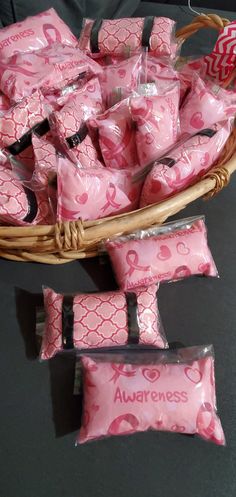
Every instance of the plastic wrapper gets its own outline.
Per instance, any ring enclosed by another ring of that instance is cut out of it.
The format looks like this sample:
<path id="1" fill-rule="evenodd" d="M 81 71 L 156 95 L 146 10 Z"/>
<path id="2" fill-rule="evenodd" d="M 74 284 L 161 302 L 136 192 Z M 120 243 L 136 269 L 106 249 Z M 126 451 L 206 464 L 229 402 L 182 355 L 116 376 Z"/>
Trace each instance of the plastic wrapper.
<path id="1" fill-rule="evenodd" d="M 215 123 L 222 121 L 235 114 L 236 112 L 236 93 L 219 87 L 210 81 L 205 83 L 199 76 L 193 78 L 193 84 L 192 89 L 186 98 L 184 103 L 181 108 L 180 113 L 180 123 L 181 133 L 193 134 L 202 129 L 210 127 Z"/>
<path id="2" fill-rule="evenodd" d="M 33 52 L 15 54 L 7 59 L 0 61 L 0 90 L 12 100 L 17 102 L 30 95 L 36 89 L 41 88 L 43 93 L 53 92 L 62 88 L 71 83 L 82 75 L 88 79 L 95 75 L 99 74 L 103 71 L 98 64 L 78 49 L 60 44 L 55 42 L 53 45 Z"/>
<path id="3" fill-rule="evenodd" d="M 118 169 L 127 169 L 125 168 L 136 166 L 138 162 L 136 147 L 136 135 L 134 126 L 131 118 L 130 107 L 130 99 L 125 99 L 115 105 L 103 113 L 89 120 L 89 126 L 93 129 L 98 129 L 99 142 L 101 151 L 105 165 L 109 168 Z"/>
<path id="4" fill-rule="evenodd" d="M 174 83 L 173 87 L 166 90 L 164 94 L 145 97 L 146 96 L 134 97 L 130 99 L 130 110 L 132 118 L 136 124 L 136 140 L 138 157 L 140 165 L 144 166 L 156 160 L 176 142 L 178 131 L 179 101 L 179 83 Z"/>
<path id="5" fill-rule="evenodd" d="M 175 22 L 169 18 L 161 17 L 150 17 L 141 18 L 126 18 L 110 20 L 98 20 L 84 19 L 84 25 L 80 36 L 79 43 L 80 49 L 90 54 L 99 56 L 110 55 L 122 55 L 128 50 L 133 54 L 141 51 L 143 47 L 147 47 L 150 52 L 156 56 L 162 56 L 174 59 L 178 48 L 178 43 L 174 36 Z"/>
<path id="6" fill-rule="evenodd" d="M 170 65 L 164 63 L 162 59 L 158 59 L 150 54 L 146 54 L 146 56 L 143 61 L 142 72 L 142 81 L 145 83 L 149 83 L 154 82 L 158 88 L 158 92 L 164 93 L 167 87 L 172 83 L 179 80 L 179 75 L 177 71 Z"/>
<path id="7" fill-rule="evenodd" d="M 231 132 L 233 122 L 229 120 L 222 123 L 217 124 L 208 129 L 203 130 L 178 145 L 165 156 L 155 162 L 145 181 L 141 194 L 140 207 L 159 202 L 186 188 L 190 185 L 197 181 L 208 171 L 218 158 Z"/>
<path id="8" fill-rule="evenodd" d="M 103 99 L 107 108 L 111 107 L 113 103 L 114 96 L 119 89 L 120 93 L 134 90 L 137 89 L 140 80 L 142 65 L 142 54 L 139 54 L 124 60 L 114 65 L 114 64 L 105 66 L 102 73 L 99 77 L 102 93 Z"/>
<path id="9" fill-rule="evenodd" d="M 67 154 L 74 163 L 86 168 L 91 167 L 98 167 L 98 156 L 96 148 L 91 138 L 86 122 L 90 117 L 102 111 L 103 107 L 99 81 L 96 77 L 89 81 L 81 88 L 72 93 L 70 97 L 61 110 L 54 112 L 50 117 L 50 121 L 55 134 L 58 136 Z"/>
<path id="10" fill-rule="evenodd" d="M 194 275 L 211 276 L 219 276 L 207 241 L 207 232 L 204 220 L 204 217 L 194 217 L 164 224 L 163 226 L 155 227 L 147 230 L 139 231 L 133 234 L 109 240 L 106 243 L 106 248 L 109 254 L 119 287 L 124 290 L 129 290 L 136 287 L 164 281 L 174 281 Z"/>
<path id="11" fill-rule="evenodd" d="M 23 181 L 19 178 L 15 172 L 5 166 L 0 165 L 0 222 L 4 224 L 19 226 L 39 224 L 53 224 L 53 218 L 49 202 L 47 191 L 35 191 L 25 186 Z"/>
<path id="12" fill-rule="evenodd" d="M 58 185 L 58 207 L 57 214 L 58 220 L 64 221 L 81 219 L 86 220 L 92 220 L 131 211 L 137 208 L 139 201 L 143 180 L 141 179 L 135 180 L 132 169 L 122 170 L 109 169 L 104 167 L 90 168 L 79 168 L 64 159 L 59 157 L 57 181 Z"/>
<path id="13" fill-rule="evenodd" d="M 32 145 L 34 153 L 34 164 L 35 162 L 34 170 L 32 178 L 32 184 L 38 189 L 47 186 L 50 176 L 56 175 L 57 171 L 57 153 L 53 143 L 52 143 L 44 137 L 41 137 L 34 133 L 32 136 Z"/>
<path id="14" fill-rule="evenodd" d="M 206 64 L 204 61 L 204 57 L 193 59 L 190 57 L 186 58 L 187 62 L 181 64 L 178 69 L 178 75 L 180 82 L 180 107 L 181 107 L 185 99 L 192 87 L 193 81 L 196 74 L 205 80 L 206 76 Z"/>
<path id="15" fill-rule="evenodd" d="M 162 348 L 169 346 L 162 332 L 157 301 L 157 286 L 153 285 L 148 288 L 141 288 L 131 293 L 125 293 L 118 291 L 69 295 L 56 294 L 51 288 L 44 288 L 44 302 L 46 318 L 40 357 L 44 359 L 49 359 L 59 352 L 64 350 L 110 347 L 139 343 Z"/>
<path id="16" fill-rule="evenodd" d="M 66 45 L 77 46 L 78 41 L 69 28 L 57 14 L 55 10 L 52 8 L 34 16 L 28 17 L 23 21 L 12 24 L 0 30 L 0 56 L 1 60 L 10 57 L 14 54 L 20 52 L 30 52 L 48 46 L 55 42 L 55 41 Z"/>
<path id="17" fill-rule="evenodd" d="M 92 440 L 113 435 L 125 435 L 150 430 L 167 431 L 176 433 L 195 434 L 207 441 L 211 441 L 218 445 L 225 445 L 225 438 L 220 419 L 217 415 L 213 347 L 209 345 L 185 348 L 174 351 L 145 351 L 128 353 L 86 356 L 82 357 L 83 377 L 83 415 L 82 426 L 76 441 L 82 443 Z"/>

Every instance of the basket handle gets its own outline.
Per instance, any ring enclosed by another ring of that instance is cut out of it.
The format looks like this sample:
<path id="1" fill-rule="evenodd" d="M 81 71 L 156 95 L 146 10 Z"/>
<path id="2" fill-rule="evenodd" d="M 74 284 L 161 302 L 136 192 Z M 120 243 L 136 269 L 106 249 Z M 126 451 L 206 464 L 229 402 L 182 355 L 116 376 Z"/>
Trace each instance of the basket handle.
<path id="1" fill-rule="evenodd" d="M 222 18 L 215 14 L 202 14 L 195 17 L 191 23 L 177 31 L 176 36 L 179 41 L 183 42 L 187 40 L 191 36 L 203 28 L 212 28 L 218 30 L 218 31 L 224 28 L 224 27 L 231 22 L 226 18 Z M 236 77 L 236 67 L 228 77 L 221 85 L 222 87 L 227 88 Z"/>

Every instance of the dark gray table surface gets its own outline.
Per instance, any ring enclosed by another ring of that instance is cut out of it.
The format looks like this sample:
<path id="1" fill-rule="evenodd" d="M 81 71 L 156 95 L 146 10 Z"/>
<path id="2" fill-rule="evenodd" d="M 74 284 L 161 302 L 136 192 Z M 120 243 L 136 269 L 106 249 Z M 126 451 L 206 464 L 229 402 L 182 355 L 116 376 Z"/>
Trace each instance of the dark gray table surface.
<path id="1" fill-rule="evenodd" d="M 80 409 L 79 398 L 73 396 L 74 357 L 70 355 L 58 356 L 50 362 L 39 363 L 37 358 L 34 326 L 35 308 L 42 285 L 49 285 L 58 291 L 79 291 L 108 290 L 116 287 L 109 265 L 100 265 L 96 259 L 57 267 L 44 265 L 16 263 L 0 260 L 1 349 L 0 364 L 1 377 L 0 438 L 0 496 L 5 497 L 230 497 L 235 496 L 236 488 L 235 464 L 236 460 L 236 434 L 235 427 L 236 405 L 236 363 L 235 359 L 236 343 L 236 235 L 235 224 L 236 202 L 236 175 L 232 179 L 230 186 L 214 199 L 208 202 L 198 201 L 184 211 L 183 216 L 205 213 L 209 232 L 209 240 L 220 274 L 220 279 L 193 278 L 173 284 L 161 285 L 159 305 L 168 341 L 180 341 L 187 345 L 214 343 L 215 350 L 218 406 L 227 441 L 227 448 L 221 448 L 195 438 L 165 433 L 151 432 L 128 437 L 115 437 L 74 448 L 75 432 L 79 425 Z M 167 14 L 184 23 L 188 22 L 191 17 L 186 8 L 168 7 Z M 196 53 L 198 45 L 201 53 L 207 43 L 212 43 L 207 31 L 196 42 L 190 41 L 189 52 Z M 141 5 L 137 14 L 163 14 L 163 8 L 154 4 Z"/>

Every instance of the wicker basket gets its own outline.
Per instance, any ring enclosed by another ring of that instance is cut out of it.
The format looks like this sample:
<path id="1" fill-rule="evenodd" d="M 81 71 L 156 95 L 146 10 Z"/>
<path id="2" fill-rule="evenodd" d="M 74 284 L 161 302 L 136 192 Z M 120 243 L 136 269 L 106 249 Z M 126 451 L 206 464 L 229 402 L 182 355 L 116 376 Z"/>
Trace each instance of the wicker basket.
<path id="1" fill-rule="evenodd" d="M 58 223 L 52 226 L 12 227 L 0 227 L 0 256 L 15 261 L 32 261 L 50 264 L 59 264 L 97 255 L 97 248 L 100 241 L 114 235 L 131 232 L 135 230 L 149 227 L 154 224 L 161 224 L 169 217 L 177 213 L 190 203 L 201 197 L 211 197 L 228 184 L 231 175 L 236 169 L 236 128 L 234 128 L 217 163 L 211 171 L 206 174 L 204 178 L 189 188 L 165 201 L 128 213 L 92 221 L 83 222 L 80 220 L 73 222 Z M 183 28 L 176 33 L 179 40 L 184 41 L 201 28 L 213 28 L 219 30 L 229 23 L 229 21 L 214 14 L 196 16 L 191 24 Z M 229 80 L 224 86 L 226 86 L 236 74 L 236 69 Z"/>

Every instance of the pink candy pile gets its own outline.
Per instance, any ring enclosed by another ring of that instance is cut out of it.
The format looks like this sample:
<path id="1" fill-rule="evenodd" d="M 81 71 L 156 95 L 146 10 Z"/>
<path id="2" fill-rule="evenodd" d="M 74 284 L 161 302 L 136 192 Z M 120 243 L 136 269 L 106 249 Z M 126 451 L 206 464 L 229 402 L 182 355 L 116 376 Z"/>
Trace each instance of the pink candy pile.
<path id="1" fill-rule="evenodd" d="M 174 67 L 179 47 L 174 35 L 175 22 L 170 19 L 154 17 L 97 21 L 85 19 L 79 41 L 52 8 L 42 13 L 0 30 L 0 174 L 1 178 L 0 203 L 0 223 L 17 225 L 51 223 L 57 220 L 95 219 L 131 211 L 162 200 L 186 188 L 209 170 L 219 156 L 230 134 L 236 107 L 236 93 L 232 90 L 223 90 L 208 78 L 205 59 L 188 63 L 178 71 Z"/>

